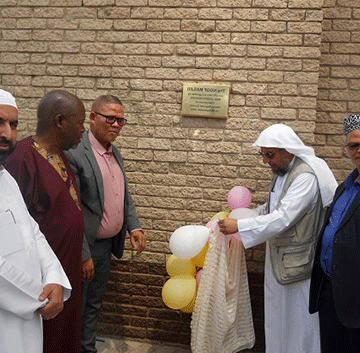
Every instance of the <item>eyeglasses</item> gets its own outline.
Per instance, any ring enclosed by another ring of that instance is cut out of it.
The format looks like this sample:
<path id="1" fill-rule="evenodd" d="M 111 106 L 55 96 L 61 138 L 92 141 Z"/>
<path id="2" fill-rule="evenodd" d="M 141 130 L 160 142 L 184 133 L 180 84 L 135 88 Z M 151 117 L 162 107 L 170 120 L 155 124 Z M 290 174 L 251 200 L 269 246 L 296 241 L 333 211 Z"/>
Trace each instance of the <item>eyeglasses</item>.
<path id="1" fill-rule="evenodd" d="M 349 143 L 345 145 L 349 150 L 355 152 L 353 151 L 357 151 L 360 147 L 360 143 Z"/>
<path id="2" fill-rule="evenodd" d="M 97 112 L 93 112 L 96 114 L 101 116 L 105 118 L 107 123 L 111 125 L 112 125 L 116 120 L 120 127 L 126 124 L 127 123 L 127 119 L 123 118 L 118 118 L 114 116 L 105 115 L 101 113 Z"/>
<path id="3" fill-rule="evenodd" d="M 265 157 L 269 159 L 273 159 L 275 157 L 276 153 L 277 152 L 265 152 L 259 151 L 259 155 L 263 158 Z"/>

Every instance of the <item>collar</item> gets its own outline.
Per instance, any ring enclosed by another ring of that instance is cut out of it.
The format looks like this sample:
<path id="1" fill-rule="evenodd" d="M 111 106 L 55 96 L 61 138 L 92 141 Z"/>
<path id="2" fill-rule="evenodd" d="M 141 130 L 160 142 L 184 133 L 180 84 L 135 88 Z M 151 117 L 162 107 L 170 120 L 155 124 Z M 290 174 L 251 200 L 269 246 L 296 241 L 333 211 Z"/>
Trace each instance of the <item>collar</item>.
<path id="1" fill-rule="evenodd" d="M 357 169 L 354 169 L 350 175 L 348 176 L 344 182 L 344 184 L 347 189 L 351 187 L 352 184 L 354 184 L 354 180 L 358 177 L 359 173 Z M 355 185 L 360 186 L 360 180 L 358 180 Z"/>
<path id="2" fill-rule="evenodd" d="M 288 170 L 286 174 L 288 174 L 290 170 L 291 170 L 294 164 L 297 157 L 294 155 L 294 156 L 290 163 L 289 162 Z"/>
<path id="3" fill-rule="evenodd" d="M 104 148 L 104 147 L 96 138 L 93 134 L 91 130 L 89 130 L 89 134 L 88 134 L 90 145 L 91 143 L 92 148 L 94 148 L 98 154 L 102 156 L 106 154 L 112 154 L 112 147 L 111 142 L 108 149 Z"/>

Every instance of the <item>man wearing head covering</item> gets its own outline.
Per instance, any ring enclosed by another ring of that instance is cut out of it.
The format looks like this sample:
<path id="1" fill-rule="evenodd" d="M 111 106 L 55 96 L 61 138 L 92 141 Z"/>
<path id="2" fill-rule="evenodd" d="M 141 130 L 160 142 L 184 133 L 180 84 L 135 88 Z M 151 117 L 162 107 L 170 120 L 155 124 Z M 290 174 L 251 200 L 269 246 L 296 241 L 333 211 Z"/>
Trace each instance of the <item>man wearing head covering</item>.
<path id="1" fill-rule="evenodd" d="M 306 146 L 289 126 L 281 124 L 275 124 L 264 130 L 252 146 L 260 149 L 263 162 L 269 164 L 273 172 L 273 176 L 267 202 L 256 209 L 259 215 L 253 218 L 219 220 L 220 230 L 225 234 L 232 234 L 238 232 L 235 236 L 240 238 L 246 249 L 266 241 L 265 280 L 265 340 L 267 353 L 320 353 L 319 325 L 317 316 L 308 314 L 308 297 L 312 264 L 317 233 L 324 214 L 324 209 L 331 202 L 337 183 L 326 162 L 316 157 L 312 148 Z"/>
<path id="2" fill-rule="evenodd" d="M 311 313 L 319 312 L 320 326 L 320 332 L 322 352 L 329 353 L 351 353 L 360 351 L 360 220 L 360 114 L 353 114 L 344 119 L 344 128 L 346 136 L 346 149 L 355 168 L 343 183 L 337 189 L 333 200 L 325 215 L 325 220 L 321 230 L 316 250 L 310 288 L 310 304 L 309 308 Z"/>
<path id="3" fill-rule="evenodd" d="M 35 136 L 28 137 L 18 142 L 13 153 L 6 162 L 6 167 L 17 181 L 30 213 L 37 222 L 40 228 L 62 265 L 70 281 L 72 288 L 71 298 L 64 304 L 64 309 L 55 319 L 44 322 L 44 353 L 81 353 L 81 295 L 82 249 L 84 226 L 80 199 L 77 188 L 75 178 L 63 152 L 79 143 L 84 130 L 85 108 L 79 98 L 65 91 L 57 90 L 48 93 L 40 100 L 37 111 L 37 126 Z"/>
<path id="4" fill-rule="evenodd" d="M 63 309 L 63 301 L 69 298 L 71 286 L 58 260 L 43 235 L 40 231 L 38 225 L 29 214 L 19 189 L 15 181 L 2 165 L 13 150 L 16 142 L 18 119 L 17 107 L 14 97 L 8 92 L 0 89 L 0 191 L 1 195 L 0 210 L 0 348 L 1 353 L 41 353 L 43 346 L 42 317 L 46 320 L 53 319 Z"/>

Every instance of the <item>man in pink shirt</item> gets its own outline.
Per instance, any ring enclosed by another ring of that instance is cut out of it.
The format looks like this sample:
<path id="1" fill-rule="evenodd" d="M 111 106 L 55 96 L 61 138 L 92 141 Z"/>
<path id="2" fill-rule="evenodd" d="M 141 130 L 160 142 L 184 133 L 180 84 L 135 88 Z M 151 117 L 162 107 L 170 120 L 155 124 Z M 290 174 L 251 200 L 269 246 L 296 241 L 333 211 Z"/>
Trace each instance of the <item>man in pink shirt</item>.
<path id="1" fill-rule="evenodd" d="M 82 260 L 88 265 L 83 267 L 82 306 L 82 353 L 96 353 L 96 332 L 98 315 L 109 276 L 111 255 L 121 258 L 123 253 L 126 231 L 130 233 L 131 244 L 138 254 L 142 252 L 146 245 L 146 239 L 135 211 L 135 207 L 127 184 L 123 161 L 119 149 L 112 144 L 125 124 L 123 105 L 117 97 L 110 95 L 104 95 L 99 97 L 93 102 L 90 114 L 90 130 L 86 132 L 77 148 L 67 151 L 67 157 L 76 177 L 80 193 L 84 216 L 86 244 L 84 244 Z"/>

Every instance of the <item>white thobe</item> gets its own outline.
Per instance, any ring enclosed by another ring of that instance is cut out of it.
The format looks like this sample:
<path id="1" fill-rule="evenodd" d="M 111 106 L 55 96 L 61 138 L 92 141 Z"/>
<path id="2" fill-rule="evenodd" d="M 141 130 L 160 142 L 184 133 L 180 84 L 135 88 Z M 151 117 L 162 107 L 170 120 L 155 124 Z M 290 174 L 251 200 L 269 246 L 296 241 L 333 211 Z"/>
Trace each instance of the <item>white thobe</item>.
<path id="1" fill-rule="evenodd" d="M 38 298 L 46 284 L 55 283 L 64 286 L 64 301 L 70 297 L 71 286 L 59 262 L 36 223 L 28 212 L 22 196 L 16 182 L 4 168 L 0 165 L 0 191 L 1 195 L 0 210 L 0 334 L 0 353 L 42 353 L 43 349 L 42 319 L 37 309 L 45 305 L 48 299 L 41 303 Z"/>
<path id="2" fill-rule="evenodd" d="M 267 353 L 320 353 L 320 340 L 318 314 L 309 315 L 308 308 L 310 279 L 305 280 L 286 285 L 282 285 L 277 282 L 273 274 L 268 245 L 267 246 L 265 264 L 265 278 L 264 282 L 265 298 L 265 341 Z M 245 248 L 251 247 L 265 242 L 293 225 L 304 212 L 310 212 L 315 205 L 318 189 L 318 183 L 315 175 L 310 173 L 302 173 L 291 184 L 279 207 L 275 209 L 277 204 L 287 176 L 278 177 L 270 196 L 270 214 L 266 214 L 266 203 L 255 210 L 261 215 L 254 218 L 241 219 L 237 222 L 240 236 Z"/>

